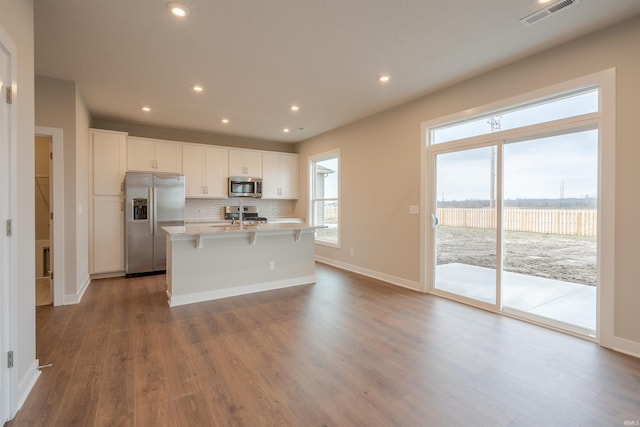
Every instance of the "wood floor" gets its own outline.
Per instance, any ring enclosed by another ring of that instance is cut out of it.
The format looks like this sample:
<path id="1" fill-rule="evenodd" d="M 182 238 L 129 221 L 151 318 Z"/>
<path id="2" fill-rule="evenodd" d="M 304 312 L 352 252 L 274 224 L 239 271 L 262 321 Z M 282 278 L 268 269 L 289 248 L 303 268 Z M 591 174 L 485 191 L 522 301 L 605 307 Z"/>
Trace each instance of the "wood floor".
<path id="1" fill-rule="evenodd" d="M 317 284 L 173 308 L 168 307 L 164 290 L 164 276 L 94 280 L 78 306 L 37 308 L 37 356 L 42 364 L 47 364 L 21 411 L 9 426 L 270 426 L 509 426 L 636 425 L 640 417 L 640 360 L 600 348 L 596 344 L 439 298 L 407 290 L 318 264 Z"/>

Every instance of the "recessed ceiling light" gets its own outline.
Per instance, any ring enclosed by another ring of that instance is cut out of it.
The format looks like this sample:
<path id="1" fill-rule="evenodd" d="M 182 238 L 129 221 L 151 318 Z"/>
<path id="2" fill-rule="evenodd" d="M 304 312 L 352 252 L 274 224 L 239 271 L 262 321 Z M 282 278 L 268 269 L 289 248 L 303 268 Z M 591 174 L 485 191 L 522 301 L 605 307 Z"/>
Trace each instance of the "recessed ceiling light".
<path id="1" fill-rule="evenodd" d="M 384 74 L 379 77 L 379 82 L 384 83 L 389 82 L 390 80 L 390 75 L 386 74 Z"/>
<path id="2" fill-rule="evenodd" d="M 148 106 L 143 106 L 142 109 L 144 112 L 150 112 L 151 110 L 152 109 Z"/>
<path id="3" fill-rule="evenodd" d="M 229 119 L 225 118 L 224 118 L 220 121 L 224 124 L 228 124 L 229 123 Z"/>
<path id="4" fill-rule="evenodd" d="M 204 88 L 202 86 L 198 85 L 194 85 L 193 88 L 194 91 L 197 92 L 203 92 Z"/>
<path id="5" fill-rule="evenodd" d="M 167 4 L 167 9 L 175 16 L 179 17 L 183 17 L 187 16 L 189 12 L 187 7 L 179 3 L 172 2 Z"/>
<path id="6" fill-rule="evenodd" d="M 295 104 L 293 104 L 292 106 L 291 104 L 290 110 L 294 112 L 299 111 L 299 106 Z"/>
<path id="7" fill-rule="evenodd" d="M 284 128 L 283 131 L 285 133 L 289 133 L 290 131 L 290 129 L 288 128 Z"/>

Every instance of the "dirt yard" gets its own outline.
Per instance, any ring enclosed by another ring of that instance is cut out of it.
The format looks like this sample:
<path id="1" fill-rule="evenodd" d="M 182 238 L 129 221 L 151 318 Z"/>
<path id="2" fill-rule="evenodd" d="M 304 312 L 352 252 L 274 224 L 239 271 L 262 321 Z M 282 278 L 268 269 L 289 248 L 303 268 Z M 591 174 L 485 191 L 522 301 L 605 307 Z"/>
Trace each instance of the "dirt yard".
<path id="1" fill-rule="evenodd" d="M 504 241 L 505 265 L 506 271 L 594 286 L 596 285 L 596 255 L 597 241 L 595 237 L 580 237 L 519 232 L 506 232 Z M 484 267 L 495 268 L 496 261 L 495 230 L 439 226 L 437 230 L 437 265 L 455 262 Z"/>

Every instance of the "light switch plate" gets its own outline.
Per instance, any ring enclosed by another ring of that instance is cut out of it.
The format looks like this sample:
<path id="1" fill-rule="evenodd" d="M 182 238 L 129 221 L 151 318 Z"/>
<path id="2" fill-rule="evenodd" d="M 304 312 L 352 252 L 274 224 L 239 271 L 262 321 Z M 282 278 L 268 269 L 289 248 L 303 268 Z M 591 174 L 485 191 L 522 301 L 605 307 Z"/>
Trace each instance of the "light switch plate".
<path id="1" fill-rule="evenodd" d="M 409 205 L 409 214 L 419 214 L 419 206 L 417 205 Z"/>

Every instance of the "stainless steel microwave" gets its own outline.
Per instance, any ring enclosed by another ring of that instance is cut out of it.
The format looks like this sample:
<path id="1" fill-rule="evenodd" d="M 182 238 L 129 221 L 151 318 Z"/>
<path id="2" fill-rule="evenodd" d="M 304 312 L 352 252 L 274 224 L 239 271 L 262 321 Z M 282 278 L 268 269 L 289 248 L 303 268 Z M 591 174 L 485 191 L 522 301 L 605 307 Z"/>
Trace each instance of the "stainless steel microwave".
<path id="1" fill-rule="evenodd" d="M 231 176 L 228 180 L 228 197 L 247 197 L 262 198 L 262 178 Z"/>

